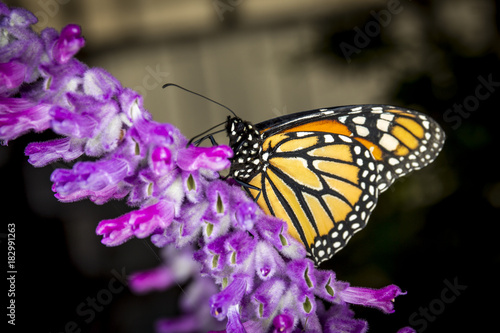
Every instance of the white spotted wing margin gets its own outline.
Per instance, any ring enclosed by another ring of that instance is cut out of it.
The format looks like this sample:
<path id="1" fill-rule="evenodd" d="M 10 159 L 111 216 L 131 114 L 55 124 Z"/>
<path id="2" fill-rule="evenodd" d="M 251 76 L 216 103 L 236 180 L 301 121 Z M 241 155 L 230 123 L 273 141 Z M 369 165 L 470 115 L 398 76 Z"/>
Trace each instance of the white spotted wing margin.
<path id="1" fill-rule="evenodd" d="M 374 148 L 369 148 L 371 152 L 376 158 L 378 175 L 377 180 L 379 190 L 383 192 L 397 179 L 413 171 L 421 169 L 434 161 L 443 147 L 445 139 L 445 133 L 436 121 L 426 115 L 416 111 L 404 108 L 386 105 L 365 105 L 352 108 L 343 115 L 338 117 L 339 121 L 347 127 L 358 140 L 372 143 Z"/>

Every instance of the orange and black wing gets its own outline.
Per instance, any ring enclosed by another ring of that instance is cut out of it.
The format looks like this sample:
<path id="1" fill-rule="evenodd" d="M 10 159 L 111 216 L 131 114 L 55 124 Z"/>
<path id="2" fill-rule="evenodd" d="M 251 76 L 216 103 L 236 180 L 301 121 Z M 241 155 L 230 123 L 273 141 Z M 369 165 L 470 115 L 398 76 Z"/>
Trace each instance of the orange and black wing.
<path id="1" fill-rule="evenodd" d="M 307 111 L 270 120 L 256 125 L 262 134 L 261 153 L 263 165 L 260 172 L 247 179 L 247 183 L 260 191 L 247 186 L 247 191 L 255 198 L 263 210 L 286 221 L 292 236 L 304 243 L 310 256 L 319 264 L 344 247 L 351 237 L 365 226 L 381 192 L 388 188 L 396 179 L 433 161 L 441 150 L 444 140 L 444 133 L 434 120 L 415 111 L 383 105 L 363 105 L 331 108 Z"/>

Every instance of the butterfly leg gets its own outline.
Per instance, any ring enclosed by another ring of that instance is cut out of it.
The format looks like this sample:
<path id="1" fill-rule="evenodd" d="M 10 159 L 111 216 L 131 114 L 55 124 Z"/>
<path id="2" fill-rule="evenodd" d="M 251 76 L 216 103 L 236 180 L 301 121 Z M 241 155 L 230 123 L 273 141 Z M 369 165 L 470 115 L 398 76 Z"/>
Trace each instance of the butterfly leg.
<path id="1" fill-rule="evenodd" d="M 248 189 L 252 189 L 258 191 L 258 193 L 256 197 L 254 198 L 254 202 L 257 202 L 262 192 L 263 191 L 259 188 L 255 186 L 241 181 L 237 179 L 233 178 L 238 184 L 245 188 L 246 191 L 250 194 L 248 190 Z M 228 177 L 227 175 L 226 178 Z"/>
<path id="2" fill-rule="evenodd" d="M 212 145 L 215 146 L 219 145 L 218 144 L 214 138 L 212 134 L 209 134 L 193 142 L 194 145 L 198 147 L 201 143 L 207 139 L 209 139 L 210 140 Z"/>

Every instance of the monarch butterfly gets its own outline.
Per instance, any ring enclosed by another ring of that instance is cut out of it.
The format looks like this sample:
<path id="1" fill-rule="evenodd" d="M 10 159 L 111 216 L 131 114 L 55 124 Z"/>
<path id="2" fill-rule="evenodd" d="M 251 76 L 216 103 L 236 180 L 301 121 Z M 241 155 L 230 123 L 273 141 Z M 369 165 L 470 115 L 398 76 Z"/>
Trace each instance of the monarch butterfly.
<path id="1" fill-rule="evenodd" d="M 317 265 L 328 259 L 345 246 L 354 234 L 364 228 L 381 192 L 385 191 L 396 179 L 427 165 L 435 159 L 442 148 L 446 136 L 438 124 L 428 116 L 409 109 L 385 105 L 353 105 L 311 110 L 283 116 L 254 125 L 235 116 L 229 116 L 226 125 L 229 144 L 234 152 L 229 175 L 242 184 L 247 184 L 244 188 L 265 212 L 280 218 L 287 222 L 290 234 L 305 245 L 308 254 Z"/>

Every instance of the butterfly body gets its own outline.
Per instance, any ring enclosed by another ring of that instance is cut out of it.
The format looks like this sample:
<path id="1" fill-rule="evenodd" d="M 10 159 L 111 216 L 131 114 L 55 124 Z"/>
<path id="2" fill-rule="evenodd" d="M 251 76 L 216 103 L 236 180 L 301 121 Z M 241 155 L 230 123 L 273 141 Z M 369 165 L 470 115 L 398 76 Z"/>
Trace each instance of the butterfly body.
<path id="1" fill-rule="evenodd" d="M 287 222 L 290 234 L 304 244 L 310 257 L 318 264 L 330 258 L 347 244 L 353 234 L 364 228 L 381 192 L 385 191 L 396 179 L 431 163 L 441 150 L 445 138 L 444 133 L 437 123 L 427 116 L 412 110 L 384 105 L 354 105 L 305 111 L 276 118 L 254 125 L 235 117 L 229 117 L 226 128 L 234 154 L 230 171 L 230 175 L 241 183 L 248 184 L 245 189 L 266 213 L 276 216 Z"/>

